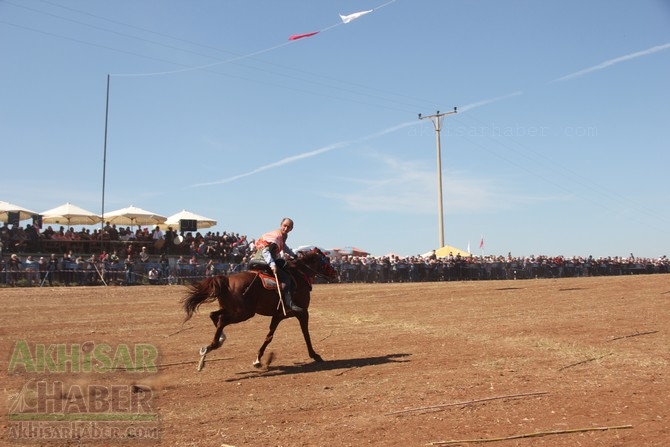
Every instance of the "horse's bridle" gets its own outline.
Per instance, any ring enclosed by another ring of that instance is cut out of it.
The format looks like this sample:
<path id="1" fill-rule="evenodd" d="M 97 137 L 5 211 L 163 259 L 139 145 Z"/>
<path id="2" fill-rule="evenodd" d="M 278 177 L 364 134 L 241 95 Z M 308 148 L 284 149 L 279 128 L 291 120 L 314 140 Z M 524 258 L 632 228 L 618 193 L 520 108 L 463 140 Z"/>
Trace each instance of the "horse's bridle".
<path id="1" fill-rule="evenodd" d="M 314 277 L 323 277 L 326 281 L 330 282 L 332 278 L 322 273 L 317 271 L 310 266 L 304 263 L 296 263 L 296 269 L 306 276 L 306 273 L 300 269 L 303 267 L 310 271 Z M 319 259 L 322 265 L 326 265 L 326 257 L 323 253 L 319 252 Z M 334 270 L 331 265 L 330 268 Z"/>

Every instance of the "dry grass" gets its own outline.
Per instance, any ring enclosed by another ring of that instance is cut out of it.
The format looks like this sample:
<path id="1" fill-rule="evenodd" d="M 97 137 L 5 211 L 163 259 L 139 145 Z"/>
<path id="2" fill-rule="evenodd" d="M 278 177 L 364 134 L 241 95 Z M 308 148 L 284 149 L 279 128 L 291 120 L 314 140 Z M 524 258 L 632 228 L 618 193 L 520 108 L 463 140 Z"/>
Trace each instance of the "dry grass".
<path id="1" fill-rule="evenodd" d="M 214 331 L 205 308 L 184 326 L 179 300 L 185 291 L 182 287 L 141 287 L 0 289 L 4 325 L 0 327 L 1 367 L 7 372 L 9 358 L 17 339 L 38 343 L 151 343 L 159 350 L 159 371 L 152 374 L 109 373 L 103 376 L 66 376 L 67 383 L 109 383 L 142 384 L 153 389 L 162 429 L 162 446 L 295 446 L 422 445 L 442 439 L 502 438 L 532 432 L 632 424 L 632 430 L 589 432 L 495 442 L 500 446 L 660 446 L 666 443 L 670 428 L 666 414 L 670 399 L 668 360 L 670 317 L 668 275 L 637 277 L 410 284 L 318 285 L 314 288 L 310 322 L 313 343 L 326 362 L 317 365 L 307 358 L 299 327 L 293 319 L 282 323 L 266 354 L 265 366 L 259 370 L 250 367 L 270 321 L 261 316 L 226 329 L 228 339 L 222 348 L 210 354 L 205 370 L 195 373 L 198 347 L 209 343 Z M 390 415 L 393 411 L 540 391 L 548 394 L 521 399 L 502 399 L 414 414 Z M 34 375 L 16 372 L 3 377 L 5 396 L 1 409 L 7 414 L 7 404 Z M 51 442 L 47 445 L 96 445 L 82 441 L 71 443 Z M 0 445 L 15 444 L 2 437 Z M 135 440 L 117 445 L 138 445 Z M 651 330 L 651 334 L 628 337 Z"/>

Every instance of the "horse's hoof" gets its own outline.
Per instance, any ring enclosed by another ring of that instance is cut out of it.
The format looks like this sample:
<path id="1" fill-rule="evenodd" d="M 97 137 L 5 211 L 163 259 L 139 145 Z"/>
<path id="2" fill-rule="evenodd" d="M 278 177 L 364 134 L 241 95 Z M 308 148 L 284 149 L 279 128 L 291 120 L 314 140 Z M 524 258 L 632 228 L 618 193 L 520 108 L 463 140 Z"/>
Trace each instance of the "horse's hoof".
<path id="1" fill-rule="evenodd" d="M 205 356 L 206 355 L 208 351 L 208 347 L 207 346 L 203 346 L 200 350 L 199 353 L 201 356 Z"/>
<path id="2" fill-rule="evenodd" d="M 323 360 L 321 356 L 317 354 L 316 354 L 312 357 L 315 362 L 323 362 Z"/>
<path id="3" fill-rule="evenodd" d="M 262 365 L 260 360 L 258 359 L 256 359 L 253 363 L 252 365 L 256 368 L 261 368 Z"/>

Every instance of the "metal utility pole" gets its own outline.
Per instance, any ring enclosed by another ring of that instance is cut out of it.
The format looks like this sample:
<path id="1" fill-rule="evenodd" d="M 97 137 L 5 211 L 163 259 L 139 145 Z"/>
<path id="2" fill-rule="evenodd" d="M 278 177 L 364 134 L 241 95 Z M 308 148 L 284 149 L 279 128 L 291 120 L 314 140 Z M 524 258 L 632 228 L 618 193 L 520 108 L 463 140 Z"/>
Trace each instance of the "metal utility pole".
<path id="1" fill-rule="evenodd" d="M 438 214 L 439 236 L 439 248 L 445 247 L 444 238 L 443 207 L 442 184 L 441 152 L 441 144 L 440 140 L 441 122 L 444 116 L 458 113 L 456 107 L 454 107 L 453 111 L 444 113 L 437 112 L 436 114 L 427 116 L 418 115 L 419 119 L 431 119 L 435 127 L 436 135 L 437 157 L 437 168 L 438 190 Z"/>
<path id="2" fill-rule="evenodd" d="M 104 136 L 103 159 L 102 188 L 101 218 L 102 217 L 100 233 L 100 237 L 101 253 L 103 246 L 103 239 L 102 234 L 104 230 L 105 222 L 104 223 L 105 207 L 105 192 L 106 172 L 107 150 L 108 119 L 109 115 L 109 105 L 110 83 L 110 76 L 108 73 L 107 79 L 106 100 L 105 115 Z"/>

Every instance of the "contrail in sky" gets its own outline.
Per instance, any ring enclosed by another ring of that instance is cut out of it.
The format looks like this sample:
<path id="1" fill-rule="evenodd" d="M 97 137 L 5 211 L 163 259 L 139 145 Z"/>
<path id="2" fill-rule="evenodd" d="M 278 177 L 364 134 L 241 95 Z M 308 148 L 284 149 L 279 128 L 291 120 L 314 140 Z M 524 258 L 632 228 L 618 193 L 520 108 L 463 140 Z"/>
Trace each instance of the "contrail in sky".
<path id="1" fill-rule="evenodd" d="M 670 48 L 670 43 L 655 46 L 648 49 L 611 59 L 599 64 L 576 72 L 553 80 L 552 82 L 560 82 L 574 79 L 595 71 L 604 69 L 616 64 L 640 57 L 646 56 L 657 52 L 665 50 Z"/>
<path id="2" fill-rule="evenodd" d="M 466 105 L 459 108 L 458 111 L 462 113 L 476 108 L 516 96 L 522 95 L 524 93 L 521 91 L 517 91 L 512 93 L 492 98 Z"/>
<path id="3" fill-rule="evenodd" d="M 276 168 L 301 160 L 309 158 L 334 150 L 379 137 L 395 131 L 412 125 L 416 125 L 419 121 L 411 121 L 394 126 L 358 139 L 351 140 L 335 143 L 307 152 L 287 157 L 272 163 L 261 166 L 248 172 L 223 179 L 210 182 L 200 183 L 191 185 L 185 188 L 190 188 L 223 184 L 232 182 L 239 179 L 250 176 L 272 169 Z"/>
<path id="4" fill-rule="evenodd" d="M 358 139 L 344 141 L 332 144 L 307 152 L 287 157 L 272 163 L 261 166 L 248 172 L 223 179 L 210 182 L 196 184 L 186 187 L 189 188 L 207 186 L 229 183 L 239 179 L 254 175 L 259 173 L 322 154 L 330 151 L 348 146 L 378 137 L 412 125 L 416 125 L 418 121 L 413 121 L 398 125 Z M 616 64 L 655 53 L 664 50 L 670 49 L 670 43 L 666 43 L 637 52 L 611 59 L 599 64 L 550 81 L 551 82 L 561 82 L 571 80 L 599 70 L 605 69 Z M 508 94 L 477 102 L 461 107 L 459 111 L 464 112 L 479 107 L 523 94 L 522 90 Z"/>
<path id="5" fill-rule="evenodd" d="M 550 81 L 548 83 L 560 82 L 572 80 L 592 72 L 604 69 L 616 64 L 655 53 L 662 50 L 670 49 L 670 43 L 659 45 L 637 52 L 611 59 L 599 64 Z M 459 107 L 458 111 L 462 113 L 479 107 L 517 96 L 522 95 L 523 91 L 517 91 L 504 95 L 495 97 Z"/>

